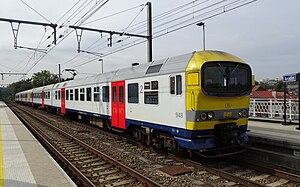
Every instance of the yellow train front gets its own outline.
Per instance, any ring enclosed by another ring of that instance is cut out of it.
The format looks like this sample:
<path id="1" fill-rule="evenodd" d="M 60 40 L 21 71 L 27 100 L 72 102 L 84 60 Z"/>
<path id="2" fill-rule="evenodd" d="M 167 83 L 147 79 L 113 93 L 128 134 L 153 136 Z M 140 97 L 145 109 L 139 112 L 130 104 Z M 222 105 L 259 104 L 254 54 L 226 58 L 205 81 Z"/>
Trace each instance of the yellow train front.
<path id="1" fill-rule="evenodd" d="M 250 66 L 238 58 L 227 53 L 215 51 L 204 51 L 195 53 L 190 61 L 186 70 L 186 129 L 190 134 L 188 139 L 182 138 L 176 138 L 179 146 L 194 150 L 199 150 L 198 153 L 208 156 L 217 155 L 223 155 L 235 153 L 243 151 L 247 147 L 248 137 L 246 133 L 247 129 L 250 94 L 252 86 L 252 75 Z"/>

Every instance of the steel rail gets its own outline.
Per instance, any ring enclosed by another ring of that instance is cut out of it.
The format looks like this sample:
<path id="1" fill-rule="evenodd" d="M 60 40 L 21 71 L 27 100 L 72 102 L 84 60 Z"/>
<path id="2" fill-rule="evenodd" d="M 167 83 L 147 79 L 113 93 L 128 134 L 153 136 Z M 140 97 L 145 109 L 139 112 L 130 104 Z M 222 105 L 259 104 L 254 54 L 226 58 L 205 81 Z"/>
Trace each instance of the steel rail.
<path id="1" fill-rule="evenodd" d="M 162 186 L 149 178 L 126 166 L 120 162 L 99 151 L 90 146 L 82 141 L 54 126 L 49 123 L 49 122 L 39 118 L 24 110 L 20 109 L 21 110 L 33 118 L 43 123 L 62 134 L 64 136 L 68 138 L 73 140 L 73 141 L 86 148 L 94 154 L 100 157 L 105 160 L 114 165 L 120 169 L 124 172 L 128 173 L 130 176 L 134 177 L 139 181 L 149 186 Z M 77 171 L 74 172 L 81 172 L 74 166 L 75 167 Z M 63 155 L 60 156 L 64 157 L 66 159 Z"/>
<path id="2" fill-rule="evenodd" d="M 44 138 L 43 134 L 42 134 L 31 125 L 30 121 L 20 114 L 14 110 L 13 110 L 16 115 L 24 124 L 46 147 L 50 149 L 50 150 L 59 160 L 63 162 L 63 163 L 79 180 L 84 186 L 93 187 L 97 187 L 85 176 L 65 157 L 45 138 Z M 18 107 L 13 106 L 16 108 Z M 10 107 L 11 109 L 13 108 L 11 107 Z"/>

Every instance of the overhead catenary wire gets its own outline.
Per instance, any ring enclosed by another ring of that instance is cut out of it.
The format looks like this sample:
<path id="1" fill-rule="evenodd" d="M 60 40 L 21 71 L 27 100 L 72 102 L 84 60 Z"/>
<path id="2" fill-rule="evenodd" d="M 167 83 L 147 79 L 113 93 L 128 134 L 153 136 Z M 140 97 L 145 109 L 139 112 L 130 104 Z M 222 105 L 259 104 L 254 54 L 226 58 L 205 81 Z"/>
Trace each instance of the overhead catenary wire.
<path id="1" fill-rule="evenodd" d="M 47 21 L 47 22 L 51 23 L 51 21 L 46 18 L 46 17 L 41 14 L 31 6 L 22 0 L 20 0 L 20 1 L 32 10 L 36 13 L 41 17 Z"/>
<path id="2" fill-rule="evenodd" d="M 210 10 L 203 12 L 204 8 L 199 8 L 195 9 L 196 6 L 203 3 L 207 3 L 209 0 L 200 2 L 197 0 L 175 8 L 174 9 L 178 12 L 176 13 L 170 10 L 161 14 L 153 19 L 154 27 L 153 39 L 155 39 L 163 36 L 177 31 L 183 29 L 196 23 L 203 20 L 206 20 L 224 13 L 246 5 L 256 1 L 258 0 L 237 0 L 224 5 L 220 5 L 219 7 L 211 8 L 212 7 L 206 8 Z M 96 49 L 93 47 L 97 47 L 99 51 L 99 47 L 99 46 L 103 46 L 100 50 L 104 50 L 104 57 L 111 55 L 129 48 L 147 42 L 142 39 L 137 39 L 132 41 L 133 37 L 127 37 L 122 39 L 122 45 L 118 45 L 111 50 L 105 45 L 106 43 L 105 36 L 103 39 L 99 39 L 87 48 L 90 49 Z M 65 64 L 74 65 L 71 67 L 80 67 L 94 61 L 98 57 L 90 58 L 84 61 L 84 58 L 78 59 L 80 55 L 78 54 L 73 58 L 61 64 Z M 136 24 L 129 24 L 125 29 L 131 32 L 138 31 L 138 35 L 147 31 L 140 26 L 147 22 L 144 21 Z M 217 4 L 221 4 L 220 2 L 229 2 L 224 0 L 222 1 L 218 1 Z M 117 44 L 118 39 L 113 44 Z M 77 23 L 80 23 L 80 19 L 78 21 Z M 179 15 L 175 17 L 177 13 Z M 224 8 L 226 5 L 226 9 Z"/>
<path id="3" fill-rule="evenodd" d="M 77 21 L 76 20 L 75 24 L 79 25 L 83 23 L 97 11 L 105 5 L 109 0 L 101 0 L 103 1 L 99 1 L 86 13 Z M 38 59 L 36 61 L 27 71 L 26 73 L 27 73 L 33 69 L 49 52 L 54 49 L 55 46 L 54 46 L 48 50 L 47 53 L 42 56 Z M 69 32 L 58 41 L 57 44 L 58 45 L 68 36 L 73 32 L 73 30 Z M 105 1 L 104 2 L 104 3 L 101 2 Z"/>
<path id="4" fill-rule="evenodd" d="M 195 24 L 199 22 L 199 18 L 203 17 L 200 21 L 206 20 L 224 13 L 249 4 L 254 2 L 258 0 L 254 0 L 250 1 L 248 0 L 238 0 L 234 1 L 210 10 L 186 20 L 174 24 L 166 28 L 164 28 L 158 31 L 154 32 L 153 37 L 153 39 L 155 39 L 163 36 L 176 31 L 183 29 L 187 27 Z M 146 42 L 146 41 L 141 39 L 137 39 L 132 42 L 123 45 L 109 51 L 105 52 L 103 56 L 108 56 L 124 50 L 129 48 Z M 227 2 L 225 1 L 220 1 L 212 5 L 208 6 L 205 8 L 201 8 L 201 11 L 208 9 L 220 4 L 220 3 Z M 87 64 L 91 62 L 93 62 L 93 58 L 92 60 L 88 60 L 79 64 L 76 65 L 76 67 L 79 67 Z M 165 22 L 163 25 L 174 22 L 172 19 L 170 22 Z M 191 13 L 187 13 L 186 15 L 191 15 Z M 196 19 L 198 20 L 190 22 L 192 21 L 190 20 L 194 20 Z M 159 27 L 155 27 L 153 28 L 157 28 Z M 191 23 L 186 23 L 189 22 Z M 95 57 L 94 60 L 96 59 Z"/>

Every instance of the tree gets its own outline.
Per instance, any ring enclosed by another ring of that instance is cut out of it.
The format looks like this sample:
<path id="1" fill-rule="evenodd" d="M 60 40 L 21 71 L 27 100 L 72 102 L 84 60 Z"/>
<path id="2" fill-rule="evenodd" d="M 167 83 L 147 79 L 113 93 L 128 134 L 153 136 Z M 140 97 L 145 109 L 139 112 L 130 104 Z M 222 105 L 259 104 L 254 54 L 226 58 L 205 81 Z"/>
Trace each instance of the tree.
<path id="1" fill-rule="evenodd" d="M 22 91 L 27 90 L 32 88 L 32 86 L 31 79 L 25 79 L 27 80 L 23 80 L 16 82 L 15 82 L 11 84 L 7 87 L 6 88 L 5 90 L 8 95 L 8 99 L 13 99 L 15 94 Z"/>
<path id="2" fill-rule="evenodd" d="M 58 76 L 54 74 L 50 73 L 50 71 L 44 70 L 43 70 L 40 72 L 34 73 L 32 77 L 32 81 L 33 87 L 38 87 L 46 85 L 53 84 L 58 82 Z"/>
<path id="3" fill-rule="evenodd" d="M 276 91 L 281 92 L 285 91 L 284 90 L 284 84 L 282 80 L 280 81 L 279 81 L 274 85 L 276 86 L 274 86 Z"/>

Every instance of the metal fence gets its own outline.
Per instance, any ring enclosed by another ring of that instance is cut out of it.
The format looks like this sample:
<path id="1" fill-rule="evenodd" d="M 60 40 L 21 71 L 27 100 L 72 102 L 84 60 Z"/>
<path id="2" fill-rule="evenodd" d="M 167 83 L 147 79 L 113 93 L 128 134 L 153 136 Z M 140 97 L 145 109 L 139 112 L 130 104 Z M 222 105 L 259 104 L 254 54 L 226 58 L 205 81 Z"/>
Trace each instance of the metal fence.
<path id="1" fill-rule="evenodd" d="M 276 99 L 278 100 L 272 99 L 257 99 L 251 98 L 250 101 L 250 105 L 249 114 L 250 118 L 263 118 L 283 121 L 284 111 L 284 100 L 282 99 Z M 287 121 L 294 121 L 299 119 L 298 108 L 298 100 L 294 100 L 288 99 L 286 100 L 287 112 Z"/>

